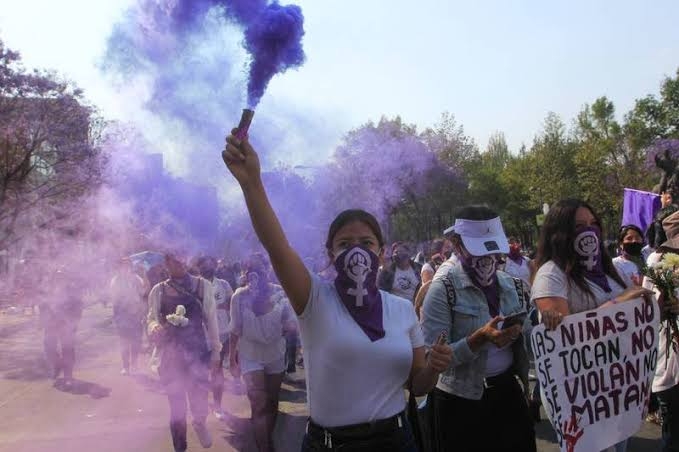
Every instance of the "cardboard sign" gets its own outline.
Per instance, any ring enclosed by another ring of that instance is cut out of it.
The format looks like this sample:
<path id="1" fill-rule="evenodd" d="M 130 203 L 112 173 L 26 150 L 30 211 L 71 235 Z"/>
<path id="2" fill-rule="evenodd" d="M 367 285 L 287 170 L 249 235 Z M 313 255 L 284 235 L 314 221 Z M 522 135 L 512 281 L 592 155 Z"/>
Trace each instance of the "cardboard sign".
<path id="1" fill-rule="evenodd" d="M 635 434 L 639 429 L 647 413 L 652 381 L 657 363 L 659 312 L 657 305 L 639 299 L 604 308 L 566 316 L 556 330 L 548 331 L 543 325 L 535 326 L 531 336 L 531 342 L 543 405 L 556 432 L 561 452 L 584 452 L 601 451 Z"/>

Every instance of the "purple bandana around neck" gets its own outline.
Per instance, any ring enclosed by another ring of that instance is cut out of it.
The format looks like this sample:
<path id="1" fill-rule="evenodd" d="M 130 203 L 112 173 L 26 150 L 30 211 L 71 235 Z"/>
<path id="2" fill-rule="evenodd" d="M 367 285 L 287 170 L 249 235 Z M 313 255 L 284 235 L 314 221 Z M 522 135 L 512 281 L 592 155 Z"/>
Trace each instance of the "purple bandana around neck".
<path id="1" fill-rule="evenodd" d="M 607 293 L 610 293 L 612 290 L 608 282 L 607 276 L 603 270 L 602 255 L 602 250 L 600 244 L 600 229 L 595 226 L 577 228 L 574 243 L 574 248 L 578 257 L 578 263 L 582 266 L 584 277 L 598 286 Z"/>
<path id="2" fill-rule="evenodd" d="M 515 249 L 510 247 L 510 251 L 507 255 L 507 257 L 519 266 L 523 264 L 523 257 L 520 251 L 520 248 Z"/>
<path id="3" fill-rule="evenodd" d="M 476 256 L 466 255 L 461 261 L 464 270 L 470 278 L 474 285 L 483 292 L 486 299 L 491 317 L 499 315 L 500 311 L 500 307 L 497 278 L 496 276 L 497 268 L 497 259 L 493 256 Z"/>
<path id="4" fill-rule="evenodd" d="M 379 267 L 379 257 L 373 252 L 367 248 L 356 245 L 344 251 L 336 257 L 334 265 L 338 273 L 334 284 L 340 298 L 351 316 L 359 326 L 373 342 L 384 337 L 382 298 L 376 283 L 377 272 Z"/>

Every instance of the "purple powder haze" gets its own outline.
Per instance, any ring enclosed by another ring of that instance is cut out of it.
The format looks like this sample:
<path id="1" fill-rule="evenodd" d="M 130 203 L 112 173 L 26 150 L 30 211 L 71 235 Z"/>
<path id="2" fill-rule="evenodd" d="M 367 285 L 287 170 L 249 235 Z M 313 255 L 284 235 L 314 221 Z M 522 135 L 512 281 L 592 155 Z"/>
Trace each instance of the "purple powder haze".
<path id="1" fill-rule="evenodd" d="M 159 237 L 163 231 L 170 231 L 173 238 L 193 238 L 187 247 L 238 257 L 260 247 L 250 225 L 240 191 L 218 158 L 226 135 L 238 122 L 246 90 L 241 70 L 243 62 L 249 59 L 248 104 L 256 104 L 272 76 L 304 61 L 301 45 L 303 18 L 297 5 L 283 6 L 276 2 L 244 0 L 197 1 L 139 0 L 113 28 L 103 66 L 107 75 L 119 84 L 122 96 L 142 106 L 146 116 L 131 119 L 142 140 L 125 146 L 124 152 L 112 152 L 113 160 L 126 159 L 121 168 L 135 168 L 129 161 L 144 162 L 147 154 L 162 154 L 160 169 L 174 176 L 156 176 L 143 169 L 136 177 L 118 171 L 121 197 L 133 205 L 145 227 Z M 383 223 L 397 204 L 424 191 L 434 181 L 447 183 L 460 178 L 435 159 L 433 137 L 402 132 L 400 120 L 370 123 L 347 135 L 340 146 L 333 150 L 333 122 L 312 111 L 303 111 L 294 105 L 281 105 L 274 97 L 259 109 L 249 135 L 262 160 L 263 177 L 273 204 L 293 245 L 305 256 L 324 256 L 323 244 L 329 223 L 343 209 L 359 206 L 375 214 Z M 189 221 L 185 218 L 199 218 L 209 212 L 221 228 L 216 232 Z M 177 176 L 190 183 L 183 190 Z"/>

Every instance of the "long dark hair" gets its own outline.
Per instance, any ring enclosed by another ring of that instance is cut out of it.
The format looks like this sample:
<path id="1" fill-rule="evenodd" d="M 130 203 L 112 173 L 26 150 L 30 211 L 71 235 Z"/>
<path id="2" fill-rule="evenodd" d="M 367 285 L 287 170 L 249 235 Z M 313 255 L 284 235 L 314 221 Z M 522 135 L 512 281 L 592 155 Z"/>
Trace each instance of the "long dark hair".
<path id="1" fill-rule="evenodd" d="M 563 199 L 550 208 L 540 232 L 536 258 L 536 268 L 539 269 L 542 265 L 551 260 L 585 293 L 593 296 L 592 292 L 586 282 L 582 266 L 578 265 L 578 257 L 573 245 L 576 235 L 576 212 L 578 208 L 586 208 L 591 212 L 602 231 L 601 246 L 603 272 L 617 282 L 624 289 L 626 285 L 615 269 L 610 256 L 606 248 L 603 244 L 603 231 L 600 218 L 591 206 L 584 201 L 577 199 Z"/>
<path id="2" fill-rule="evenodd" d="M 350 209 L 342 212 L 335 218 L 331 224 L 329 229 L 325 246 L 330 256 L 332 248 L 332 243 L 335 236 L 340 229 L 346 225 L 357 221 L 363 223 L 369 227 L 376 237 L 380 248 L 383 248 L 384 244 L 384 240 L 381 229 L 377 220 L 373 215 L 361 209 Z"/>

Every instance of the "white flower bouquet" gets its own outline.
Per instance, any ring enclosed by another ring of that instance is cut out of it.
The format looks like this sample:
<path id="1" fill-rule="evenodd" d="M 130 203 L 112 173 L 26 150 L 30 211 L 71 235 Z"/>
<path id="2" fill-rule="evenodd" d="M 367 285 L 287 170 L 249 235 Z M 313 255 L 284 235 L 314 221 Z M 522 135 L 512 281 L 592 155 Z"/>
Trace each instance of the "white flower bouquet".
<path id="1" fill-rule="evenodd" d="M 660 300 L 663 311 L 661 319 L 662 333 L 666 335 L 666 356 L 669 361 L 669 353 L 672 351 L 677 353 L 679 349 L 679 328 L 677 312 L 677 305 L 679 301 L 677 298 L 677 291 L 679 288 L 679 254 L 671 253 L 666 253 L 659 262 L 650 266 L 642 268 L 642 273 L 657 287 L 660 292 Z"/>
<path id="2" fill-rule="evenodd" d="M 177 327 L 184 327 L 188 325 L 189 320 L 186 316 L 185 318 L 186 310 L 183 305 L 178 305 L 176 308 L 175 313 L 166 315 L 166 320 L 171 324 Z"/>

